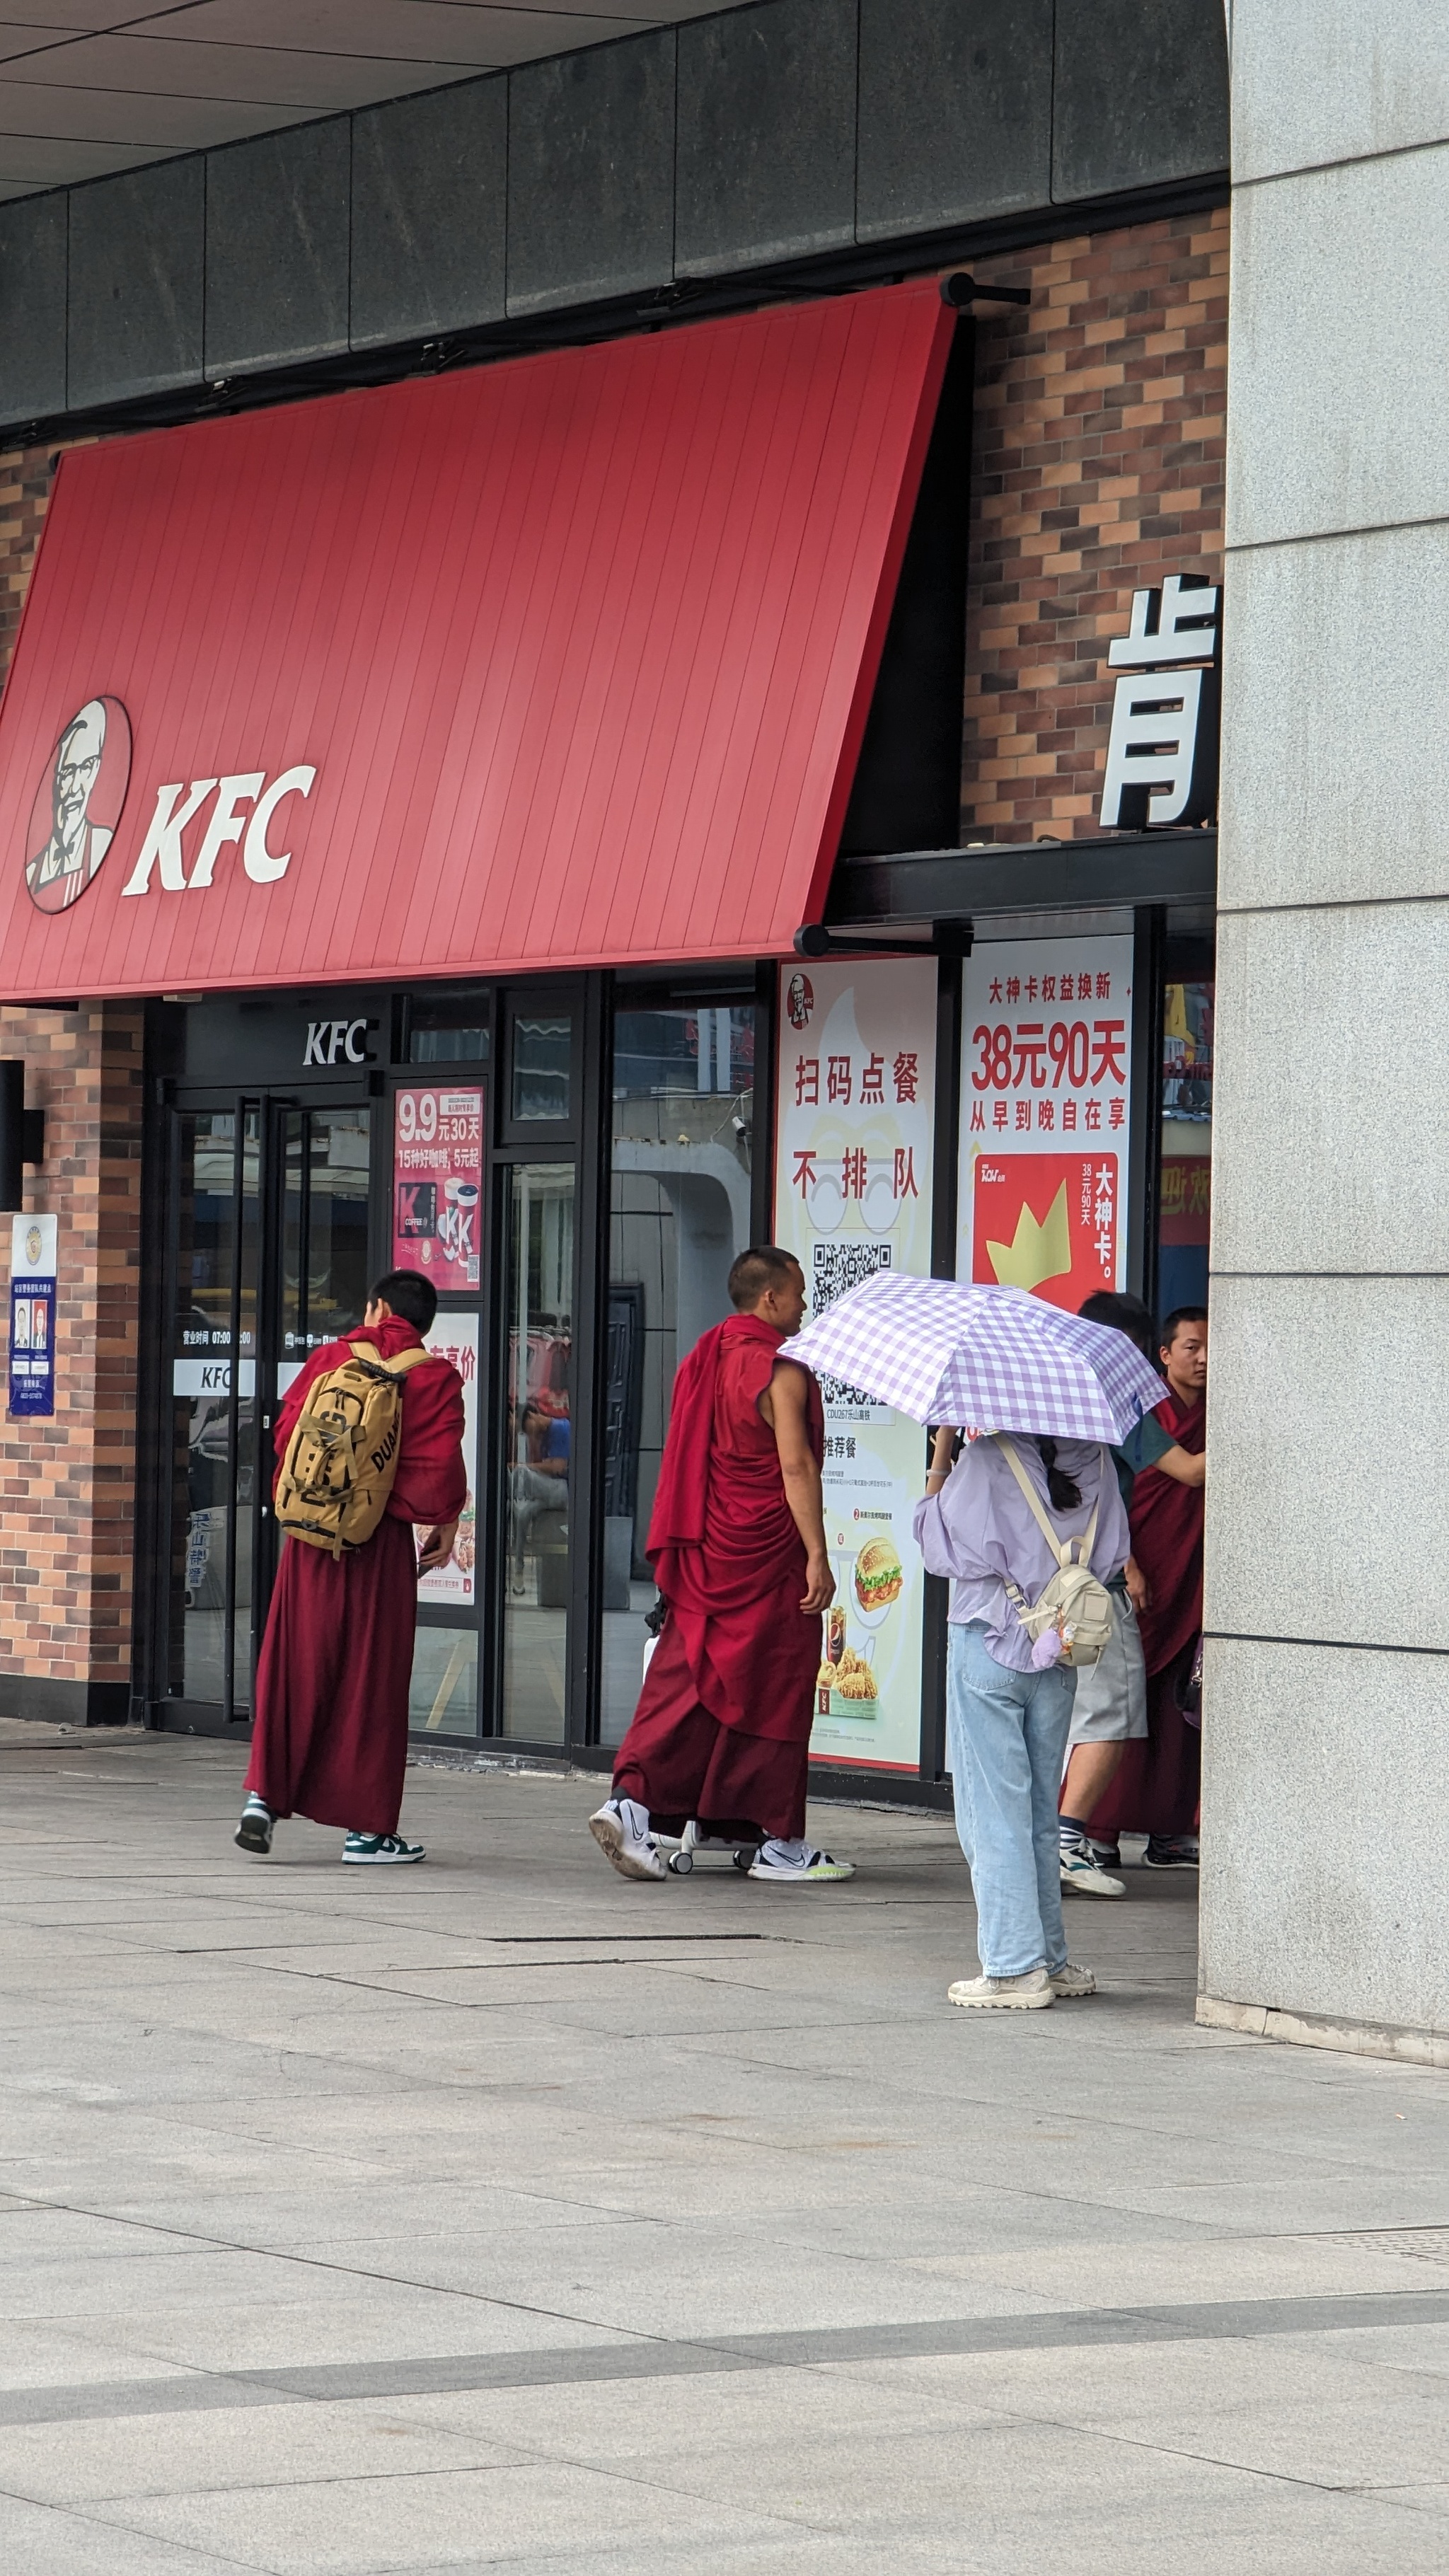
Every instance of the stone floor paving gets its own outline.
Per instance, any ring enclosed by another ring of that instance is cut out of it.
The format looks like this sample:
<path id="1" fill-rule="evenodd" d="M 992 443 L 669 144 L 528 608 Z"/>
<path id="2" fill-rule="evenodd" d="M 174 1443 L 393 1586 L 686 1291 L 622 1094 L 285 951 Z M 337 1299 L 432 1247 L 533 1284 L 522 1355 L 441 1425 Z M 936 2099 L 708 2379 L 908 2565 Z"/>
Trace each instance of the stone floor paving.
<path id="1" fill-rule="evenodd" d="M 974 1964 L 969 1886 L 946 1821 L 874 1810 L 816 1818 L 860 1873 L 841 1889 L 762 1889 L 725 1870 L 638 1888 L 611 1875 L 583 1829 L 598 1783 L 536 1773 L 411 1770 L 405 1821 L 430 1847 L 420 1870 L 343 1871 L 339 1835 L 294 1823 L 262 1863 L 231 1846 L 243 1757 L 235 1745 L 0 1723 L 7 1855 L 0 1902 L 0 2559 L 5 2576 L 459 2576 L 485 2569 L 567 2576 L 818 2576 L 839 2570 L 1193 2576 L 1443 2576 L 1449 2541 L 1449 2076 L 1194 2028 L 1195 1885 L 1130 1869 L 1128 1902 L 1073 1907 L 1072 1948 L 1099 1970 L 1100 1996 L 1047 2014 L 980 2019 L 947 2008 L 945 1985 Z"/>

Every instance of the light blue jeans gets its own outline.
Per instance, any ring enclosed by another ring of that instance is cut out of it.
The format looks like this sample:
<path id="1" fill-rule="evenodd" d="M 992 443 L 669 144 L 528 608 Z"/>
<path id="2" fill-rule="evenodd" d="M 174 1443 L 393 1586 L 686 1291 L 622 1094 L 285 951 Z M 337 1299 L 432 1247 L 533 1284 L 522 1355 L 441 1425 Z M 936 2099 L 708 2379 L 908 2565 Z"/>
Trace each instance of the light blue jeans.
<path id="1" fill-rule="evenodd" d="M 969 1865 L 978 1915 L 978 1951 L 986 1976 L 1016 1976 L 1041 1966 L 1056 1971 L 1067 1959 L 1060 1891 L 1058 1800 L 1077 1678 L 1069 1667 L 1019 1673 L 997 1662 L 986 1650 L 984 1624 L 976 1622 L 948 1628 L 948 1744 L 958 1836 Z"/>

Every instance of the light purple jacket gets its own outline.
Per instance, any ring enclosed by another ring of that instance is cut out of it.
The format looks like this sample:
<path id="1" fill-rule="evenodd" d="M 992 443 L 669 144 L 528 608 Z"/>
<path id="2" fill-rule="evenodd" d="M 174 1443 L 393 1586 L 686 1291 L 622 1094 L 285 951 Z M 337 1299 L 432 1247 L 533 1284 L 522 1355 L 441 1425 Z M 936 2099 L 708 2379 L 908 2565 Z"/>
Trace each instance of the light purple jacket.
<path id="1" fill-rule="evenodd" d="M 1058 1567 L 994 1436 L 982 1436 L 967 1446 L 941 1491 L 916 1505 L 913 1528 L 927 1570 L 953 1578 L 951 1623 L 985 1622 L 987 1650 L 997 1662 L 1017 1671 L 1029 1670 L 1032 1644 L 1004 1589 L 1008 1578 L 1033 1603 Z M 1121 1570 L 1130 1548 L 1129 1524 L 1109 1451 L 1076 1440 L 1057 1443 L 1057 1465 L 1082 1492 L 1081 1507 L 1059 1516 L 1048 1499 L 1046 1470 L 1034 1438 L 1012 1433 L 1012 1445 L 1062 1540 L 1084 1536 L 1100 1489 L 1101 1505 L 1089 1565 L 1104 1584 Z"/>

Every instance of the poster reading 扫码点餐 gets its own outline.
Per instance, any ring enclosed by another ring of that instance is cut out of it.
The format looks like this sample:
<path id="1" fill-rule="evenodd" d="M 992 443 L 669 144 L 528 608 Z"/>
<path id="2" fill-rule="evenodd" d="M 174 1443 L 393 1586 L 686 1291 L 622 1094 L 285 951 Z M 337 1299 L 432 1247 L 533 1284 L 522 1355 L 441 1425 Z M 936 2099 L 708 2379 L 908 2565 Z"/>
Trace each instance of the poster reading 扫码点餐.
<path id="1" fill-rule="evenodd" d="M 781 969 L 775 1240 L 796 1254 L 806 1275 L 808 1321 L 870 1273 L 888 1267 L 922 1276 L 930 1274 L 937 972 L 934 958 Z M 811 1754 L 815 1761 L 914 1773 L 919 1764 L 924 1573 L 912 1536 L 913 1509 L 924 1488 L 925 1436 L 921 1427 L 848 1385 L 824 1378 L 825 1452 L 822 1475 L 826 1535 L 837 1592 L 823 1620 Z"/>

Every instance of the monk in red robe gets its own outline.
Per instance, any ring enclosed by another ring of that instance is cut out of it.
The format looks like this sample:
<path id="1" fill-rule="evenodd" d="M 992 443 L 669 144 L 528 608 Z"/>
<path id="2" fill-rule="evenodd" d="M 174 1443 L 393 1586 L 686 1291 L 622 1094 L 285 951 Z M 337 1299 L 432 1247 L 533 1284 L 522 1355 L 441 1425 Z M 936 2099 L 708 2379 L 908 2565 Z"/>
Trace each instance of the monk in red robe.
<path id="1" fill-rule="evenodd" d="M 425 1850 L 397 1835 L 404 1781 L 418 1575 L 449 1560 L 467 1491 L 462 1383 L 451 1363 L 438 1357 L 418 1365 L 403 1378 L 397 1468 L 382 1520 L 366 1544 L 341 1556 L 292 1538 L 285 1540 L 257 1671 L 255 1725 L 238 1846 L 252 1853 L 268 1852 L 275 1820 L 297 1814 L 347 1832 L 342 1857 L 348 1863 L 418 1862 Z M 283 1400 L 274 1437 L 279 1466 L 313 1381 L 346 1360 L 349 1342 L 370 1343 L 384 1363 L 420 1346 L 436 1315 L 436 1291 L 423 1274 L 399 1270 L 378 1282 L 360 1328 L 314 1352 Z M 420 1555 L 413 1536 L 415 1523 L 427 1531 Z"/>
<path id="2" fill-rule="evenodd" d="M 1190 1869 L 1198 1864 L 1201 1735 L 1184 1717 L 1182 1699 L 1202 1628 L 1204 1492 L 1167 1478 L 1156 1467 L 1143 1470 L 1135 1479 L 1129 1514 L 1133 1555 L 1148 1587 L 1139 1617 L 1148 1688 L 1148 1735 L 1127 1745 L 1122 1764 L 1091 1816 L 1091 1839 L 1098 1854 L 1124 1831 L 1147 1833 L 1146 1866 Z M 1160 1354 L 1168 1385 L 1168 1400 L 1157 1408 L 1154 1420 L 1188 1455 L 1201 1455 L 1205 1447 L 1208 1320 L 1204 1310 L 1178 1309 L 1165 1320 Z"/>
<path id="3" fill-rule="evenodd" d="M 816 1678 L 822 1654 L 821 1616 L 835 1592 L 825 1544 L 820 1473 L 824 1423 L 818 1387 L 806 1368 L 779 1357 L 781 1344 L 801 1327 L 805 1298 L 804 1276 L 793 1256 L 767 1245 L 740 1254 L 727 1283 L 735 1313 L 703 1335 L 679 1370 L 647 1546 L 667 1612 L 634 1717 L 615 1762 L 612 1795 L 590 1820 L 591 1830 L 615 1868 L 628 1878 L 663 1879 L 666 1868 L 653 1830 L 757 1847 L 749 1876 L 789 1885 L 848 1878 L 854 1871 L 805 1841 L 806 1777 Z"/>

